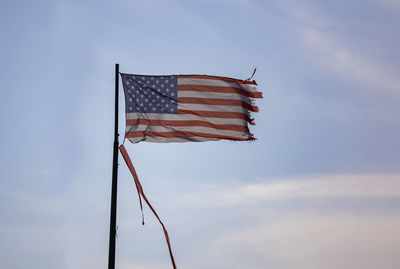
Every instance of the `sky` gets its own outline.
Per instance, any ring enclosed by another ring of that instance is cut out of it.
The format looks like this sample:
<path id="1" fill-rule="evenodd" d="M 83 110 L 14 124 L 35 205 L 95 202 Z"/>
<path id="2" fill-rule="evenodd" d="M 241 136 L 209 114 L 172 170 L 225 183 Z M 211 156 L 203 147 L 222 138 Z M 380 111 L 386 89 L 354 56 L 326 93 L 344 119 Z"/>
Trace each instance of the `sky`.
<path id="1" fill-rule="evenodd" d="M 120 63 L 120 72 L 151 75 L 174 74 L 209 74 L 245 79 L 258 67 L 254 78 L 265 97 L 256 101 L 261 112 L 254 114 L 257 125 L 250 127 L 258 141 L 253 142 L 151 143 L 125 144 L 147 195 L 169 231 L 178 268 L 201 269 L 232 268 L 316 269 L 350 268 L 355 269 L 400 268 L 400 233 L 400 96 L 400 15 L 400 0 L 304 0 L 236 0 L 190 1 L 168 0 L 117 0 L 113 1 L 73 0 L 12 1 L 2 0 L 0 6 L 1 151 L 0 158 L 0 266 L 8 269 L 33 268 L 107 268 L 114 109 L 114 64 Z M 171 267 L 161 227 L 148 208 L 144 211 L 146 224 L 142 226 L 136 190 L 128 170 L 120 156 L 119 173 L 116 268 L 158 269 Z M 121 141 L 124 131 L 123 94 L 121 89 L 119 114 Z"/>

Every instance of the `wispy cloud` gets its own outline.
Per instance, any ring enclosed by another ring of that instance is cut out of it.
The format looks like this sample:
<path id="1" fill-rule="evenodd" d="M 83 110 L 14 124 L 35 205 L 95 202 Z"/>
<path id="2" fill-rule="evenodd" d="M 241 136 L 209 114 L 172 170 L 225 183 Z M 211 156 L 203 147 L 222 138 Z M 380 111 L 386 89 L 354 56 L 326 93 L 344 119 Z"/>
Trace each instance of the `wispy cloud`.
<path id="1" fill-rule="evenodd" d="M 357 38 L 357 34 L 348 29 L 346 36 L 344 36 L 337 31 L 332 30 L 337 26 L 344 27 L 341 21 L 331 21 L 312 11 L 306 9 L 292 10 L 298 24 L 296 28 L 302 42 L 308 48 L 310 58 L 324 70 L 330 73 L 335 74 L 364 86 L 365 87 L 379 91 L 400 94 L 400 81 L 399 77 L 400 73 L 396 68 L 387 61 L 381 60 L 378 54 L 371 53 L 372 49 L 367 49 L 370 43 L 368 40 L 364 40 Z M 370 23 L 365 22 L 364 29 L 371 27 Z M 385 43 L 390 45 L 390 39 Z"/>
<path id="2" fill-rule="evenodd" d="M 385 5 L 389 7 L 395 7 L 400 8 L 400 0 L 372 0 L 372 2 L 374 2 Z"/>

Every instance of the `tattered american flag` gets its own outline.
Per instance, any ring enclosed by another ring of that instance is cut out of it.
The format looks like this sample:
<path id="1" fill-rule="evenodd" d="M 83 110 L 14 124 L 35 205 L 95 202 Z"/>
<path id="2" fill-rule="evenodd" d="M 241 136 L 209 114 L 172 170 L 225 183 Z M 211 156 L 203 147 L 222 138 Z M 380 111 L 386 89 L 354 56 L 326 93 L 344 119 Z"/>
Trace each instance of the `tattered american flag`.
<path id="1" fill-rule="evenodd" d="M 248 129 L 248 124 L 254 124 L 254 120 L 249 113 L 258 111 L 258 107 L 254 105 L 253 98 L 262 98 L 262 93 L 256 90 L 256 81 L 242 80 L 217 76 L 195 75 L 174 75 L 156 76 L 125 74 L 121 73 L 125 95 L 126 115 L 126 130 L 125 137 L 133 143 L 142 141 L 153 142 L 171 142 L 206 141 L 223 139 L 245 141 L 255 139 Z"/>

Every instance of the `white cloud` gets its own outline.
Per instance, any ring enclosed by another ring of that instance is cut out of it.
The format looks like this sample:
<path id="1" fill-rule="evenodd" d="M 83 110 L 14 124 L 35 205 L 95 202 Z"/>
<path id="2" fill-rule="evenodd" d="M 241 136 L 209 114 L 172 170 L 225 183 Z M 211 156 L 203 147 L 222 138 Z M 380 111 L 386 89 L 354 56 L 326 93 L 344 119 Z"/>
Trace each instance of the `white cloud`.
<path id="1" fill-rule="evenodd" d="M 372 199 L 376 203 L 400 199 L 400 174 L 384 175 L 327 175 L 262 181 L 257 183 L 223 182 L 216 180 L 214 184 L 199 182 L 194 184 L 183 181 L 163 182 L 161 180 L 147 181 L 148 196 L 166 224 L 171 236 L 173 248 L 179 267 L 196 269 L 201 268 L 263 268 L 270 267 L 282 269 L 297 267 L 301 269 L 338 268 L 398 268 L 400 261 L 397 256 L 396 249 L 400 248 L 400 237 L 396 231 L 400 221 L 400 209 L 395 206 L 389 209 L 369 208 L 369 204 L 364 202 Z M 119 246 L 124 266 L 136 265 L 140 268 L 163 268 L 169 266 L 168 256 L 161 229 L 150 214 L 149 209 L 145 209 L 147 225 L 138 231 L 134 231 L 133 223 L 140 223 L 139 215 L 122 220 L 120 227 L 124 237 Z M 357 201 L 364 206 L 359 212 L 349 201 Z M 153 262 L 143 258 L 143 254 L 156 257 Z"/>
<path id="2" fill-rule="evenodd" d="M 235 269 L 272 267 L 276 269 L 297 268 L 317 269 L 344 268 L 366 269 L 371 268 L 398 268 L 400 264 L 396 250 L 400 248 L 400 238 L 396 228 L 400 226 L 400 209 L 395 206 L 389 210 L 371 210 L 367 207 L 358 212 L 340 205 L 336 210 L 330 210 L 339 201 L 355 199 L 361 202 L 370 199 L 379 201 L 400 199 L 400 174 L 378 175 L 329 175 L 262 180 L 255 183 L 218 181 L 205 181 L 196 183 L 184 181 L 165 182 L 159 179 L 149 179 L 144 183 L 148 196 L 169 230 L 176 259 L 180 268 L 231 268 Z M 55 265 L 63 264 L 67 268 L 94 268 L 107 262 L 108 215 L 109 209 L 106 202 L 108 194 L 91 182 L 86 186 L 75 189 L 68 197 L 68 203 L 64 200 L 15 194 L 16 199 L 26 206 L 27 211 L 46 217 L 47 225 L 49 217 L 56 219 L 54 224 L 41 226 L 40 222 L 21 224 L 17 227 L 3 227 L 1 234 L 8 240 L 6 253 L 11 257 L 19 253 L 31 257 L 30 252 L 35 253 L 35 257 Z M 141 226 L 136 194 L 132 185 L 121 179 L 119 203 L 119 238 L 117 242 L 117 263 L 120 268 L 158 269 L 171 267 L 161 228 L 146 207 L 145 212 L 147 225 Z M 7 259 L 7 263 L 22 266 L 30 264 L 23 260 L 17 262 Z M 38 252 L 33 251 L 39 239 L 42 244 Z M 323 204 L 315 205 L 325 199 L 333 202 Z M 47 253 L 53 253 L 56 259 L 49 259 Z M 125 177 L 125 169 L 121 169 L 121 178 Z M 67 220 L 64 225 L 59 221 L 63 219 Z"/>
<path id="3" fill-rule="evenodd" d="M 297 199 L 328 198 L 343 198 L 347 197 L 356 198 L 400 198 L 400 175 L 394 174 L 388 174 L 386 175 L 348 175 L 314 176 L 310 177 L 286 179 L 277 181 L 270 181 L 266 180 L 261 183 L 243 184 L 237 184 L 228 186 L 225 184 L 222 186 L 217 184 L 213 186 L 211 185 L 202 186 L 203 190 L 198 193 L 183 194 L 182 198 L 197 204 L 199 203 L 205 206 L 229 206 L 259 203 L 263 201 L 280 201 Z M 200 199 L 206 195 L 207 199 Z"/>
<path id="4" fill-rule="evenodd" d="M 222 234 L 213 240 L 208 249 L 212 252 L 217 252 L 217 257 L 229 257 L 230 268 L 250 268 L 252 259 L 258 259 L 259 269 L 271 266 L 275 268 L 304 268 L 313 269 L 322 268 L 327 269 L 332 268 L 399 268 L 400 262 L 396 251 L 400 246 L 400 235 L 395 232 L 400 222 L 400 215 L 384 216 L 380 215 L 322 214 L 300 214 L 292 213 L 292 214 L 275 218 L 243 229 L 232 230 Z M 244 260 L 238 257 L 245 257 L 249 258 Z"/>

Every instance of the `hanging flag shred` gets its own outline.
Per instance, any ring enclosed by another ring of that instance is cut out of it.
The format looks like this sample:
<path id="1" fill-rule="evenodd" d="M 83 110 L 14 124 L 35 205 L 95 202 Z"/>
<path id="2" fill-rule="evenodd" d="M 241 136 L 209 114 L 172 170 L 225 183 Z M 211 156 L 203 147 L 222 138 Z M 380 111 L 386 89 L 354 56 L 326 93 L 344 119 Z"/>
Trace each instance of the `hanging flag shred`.
<path id="1" fill-rule="evenodd" d="M 168 246 L 170 257 L 172 264 L 173 268 L 176 269 L 176 265 L 172 251 L 169 236 L 164 224 L 163 223 L 153 207 L 146 196 L 143 190 L 143 188 L 140 182 L 134 167 L 128 154 L 123 144 L 119 147 L 122 155 L 134 179 L 138 194 L 139 195 L 140 207 L 142 211 L 142 222 L 144 226 L 143 211 L 141 197 L 143 198 L 163 228 L 164 235 Z"/>
<path id="2" fill-rule="evenodd" d="M 258 107 L 254 105 L 253 98 L 262 98 L 262 93 L 256 90 L 256 81 L 243 80 L 216 76 L 196 75 L 172 75 L 158 76 L 121 74 L 125 93 L 126 115 L 126 128 L 125 137 L 133 143 L 137 143 L 141 141 L 154 142 L 198 142 L 224 139 L 242 141 L 255 140 L 254 136 L 249 131 L 248 124 L 254 125 L 254 120 L 251 116 L 251 112 L 258 112 Z"/>

